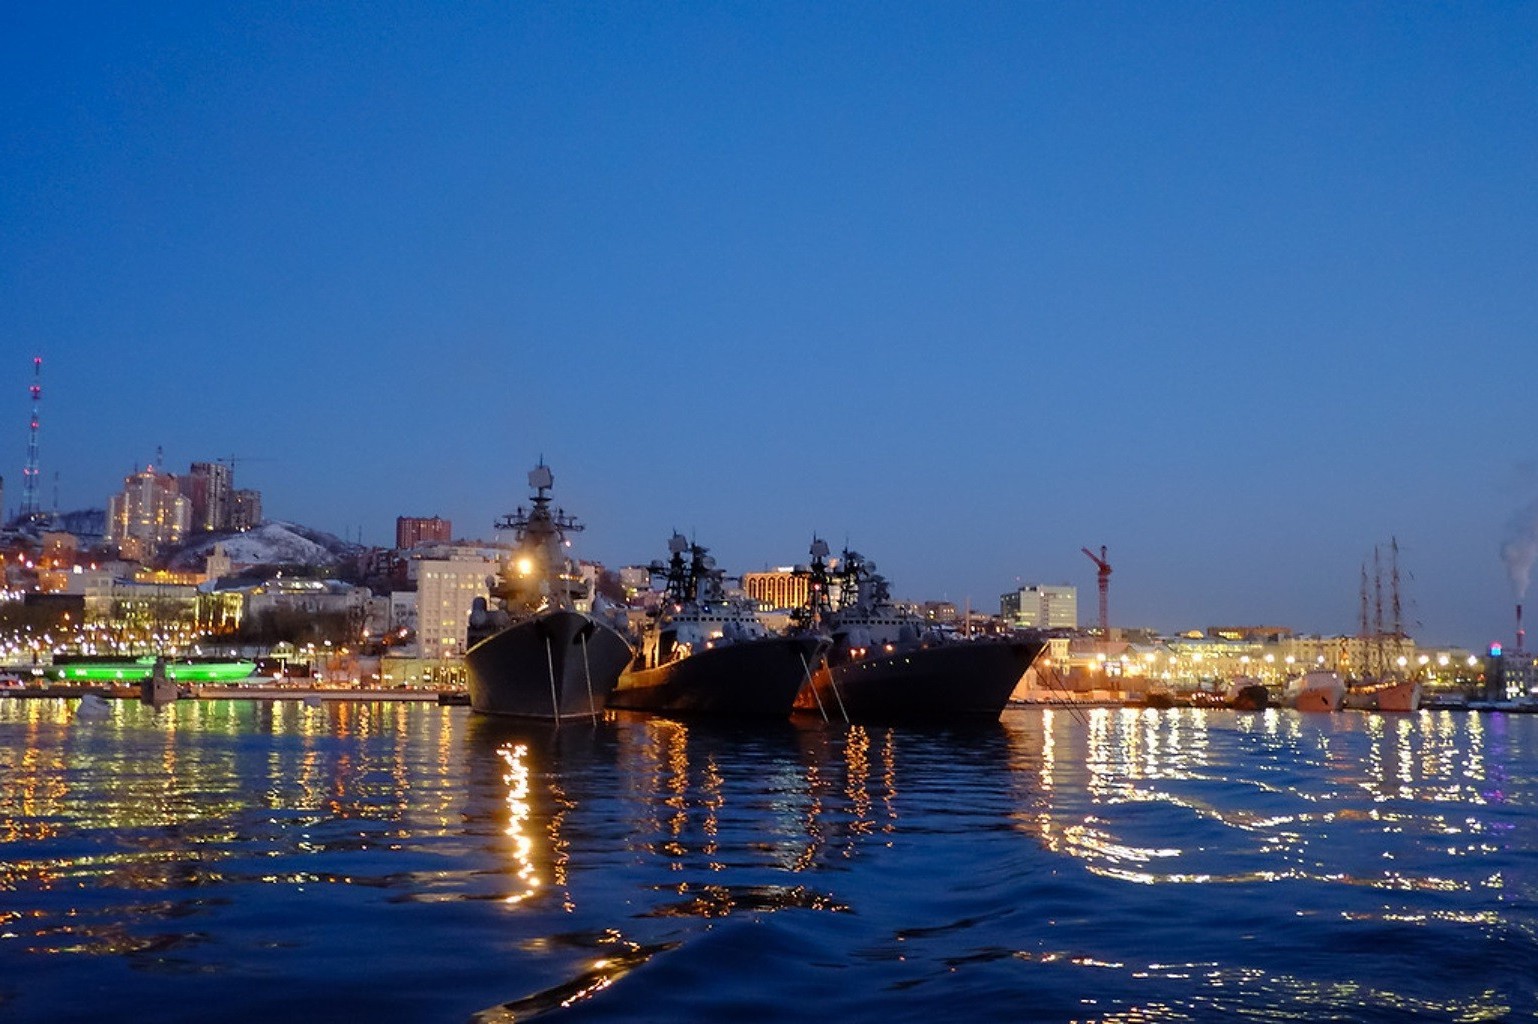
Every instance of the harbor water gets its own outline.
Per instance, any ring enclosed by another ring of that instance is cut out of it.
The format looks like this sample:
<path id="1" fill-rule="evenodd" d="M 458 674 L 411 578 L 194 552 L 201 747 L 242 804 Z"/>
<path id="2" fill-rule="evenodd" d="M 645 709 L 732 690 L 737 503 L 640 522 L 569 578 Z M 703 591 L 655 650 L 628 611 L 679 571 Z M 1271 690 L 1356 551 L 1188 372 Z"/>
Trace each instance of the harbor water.
<path id="1" fill-rule="evenodd" d="M 456 706 L 346 702 L 181 701 L 159 710 L 124 700 L 91 717 L 65 699 L 0 699 L 0 1021 L 808 1021 L 1485 1021 L 1531 1019 L 1538 1011 L 1538 716 L 1427 711 L 1406 715 L 1011 707 L 998 724 L 962 729 L 876 728 L 801 722 L 746 727 L 689 725 L 637 716 L 557 727 L 498 723 Z"/>

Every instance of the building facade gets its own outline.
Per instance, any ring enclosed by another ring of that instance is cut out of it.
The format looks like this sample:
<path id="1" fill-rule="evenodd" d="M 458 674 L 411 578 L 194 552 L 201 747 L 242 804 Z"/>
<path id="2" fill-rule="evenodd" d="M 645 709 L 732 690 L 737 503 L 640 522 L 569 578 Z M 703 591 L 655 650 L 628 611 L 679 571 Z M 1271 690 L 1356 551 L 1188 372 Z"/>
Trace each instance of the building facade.
<path id="1" fill-rule="evenodd" d="M 810 587 L 806 577 L 797 575 L 789 567 L 780 569 L 743 573 L 741 583 L 742 589 L 747 596 L 764 606 L 772 608 L 794 608 L 806 605 Z"/>
<path id="2" fill-rule="evenodd" d="M 449 548 L 436 550 L 431 557 L 424 556 L 415 559 L 415 573 L 417 581 L 417 640 L 420 657 L 432 659 L 456 657 L 464 653 L 468 618 L 473 602 L 477 597 L 490 598 L 486 579 L 496 571 L 496 563 L 478 549 Z"/>
<path id="3" fill-rule="evenodd" d="M 450 544 L 452 540 L 452 528 L 451 521 L 436 516 L 430 517 L 409 517 L 403 516 L 396 519 L 396 549 L 405 551 L 426 544 Z"/>
<path id="4" fill-rule="evenodd" d="M 251 489 L 242 489 L 233 491 L 232 502 L 232 510 L 228 528 L 233 530 L 246 531 L 260 525 L 263 520 L 262 500 L 260 491 Z"/>
<path id="5" fill-rule="evenodd" d="M 107 542 L 129 560 L 142 561 L 152 558 L 161 548 L 181 542 L 187 534 L 191 521 L 191 503 L 181 494 L 176 476 L 151 467 L 125 477 L 123 490 L 109 499 L 107 523 Z"/>
<path id="6" fill-rule="evenodd" d="M 1052 629 L 1074 629 L 1078 628 L 1077 611 L 1077 588 L 1072 586 L 1035 584 L 1021 587 L 1017 591 L 1001 595 L 1001 616 L 1011 625 L 1017 628 Z"/>
<path id="7" fill-rule="evenodd" d="M 233 479 L 231 467 L 219 462 L 192 462 L 187 476 L 180 481 L 183 493 L 191 502 L 191 529 L 195 532 L 209 532 L 229 529 L 233 511 Z"/>

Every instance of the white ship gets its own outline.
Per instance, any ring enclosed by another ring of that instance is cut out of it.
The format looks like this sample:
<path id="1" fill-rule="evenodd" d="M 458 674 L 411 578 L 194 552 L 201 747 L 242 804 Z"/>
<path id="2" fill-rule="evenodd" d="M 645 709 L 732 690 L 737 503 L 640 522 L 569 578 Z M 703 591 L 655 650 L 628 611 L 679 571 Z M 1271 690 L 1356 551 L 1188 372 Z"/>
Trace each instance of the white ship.
<path id="1" fill-rule="evenodd" d="M 1283 695 L 1282 706 L 1308 712 L 1335 711 L 1341 707 L 1346 690 L 1345 682 L 1337 672 L 1324 670 L 1315 670 L 1289 681 Z"/>

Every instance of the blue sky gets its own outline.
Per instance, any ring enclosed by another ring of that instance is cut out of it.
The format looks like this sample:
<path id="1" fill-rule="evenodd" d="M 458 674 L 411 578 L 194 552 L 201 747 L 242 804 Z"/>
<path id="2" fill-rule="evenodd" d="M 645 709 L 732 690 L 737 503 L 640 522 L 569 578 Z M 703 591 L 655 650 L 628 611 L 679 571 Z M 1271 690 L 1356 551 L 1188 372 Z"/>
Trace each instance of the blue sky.
<path id="1" fill-rule="evenodd" d="M 673 528 L 690 532 L 735 571 L 799 560 L 814 531 L 873 557 L 901 596 L 995 605 L 1018 581 L 1078 584 L 1084 620 L 1094 617 L 1094 567 L 1079 548 L 1110 548 L 1113 623 L 1175 629 L 1264 621 L 1327 634 L 1355 631 L 1360 564 L 1397 536 L 1412 632 L 1425 642 L 1477 645 L 1510 637 L 1514 593 L 1499 553 L 1512 519 L 1538 496 L 1533 364 L 1538 338 L 1538 6 L 1530 4 L 261 4 L 241 5 L 9 5 L 0 24 L 0 424 L 0 463 L 9 510 L 20 500 L 32 355 L 45 357 L 41 444 L 45 505 L 96 506 L 160 446 L 167 465 L 238 456 L 237 484 L 262 489 L 269 515 L 388 544 L 397 514 L 443 514 L 471 537 L 526 497 L 525 472 L 542 455 L 555 467 L 557 498 L 589 523 L 579 553 L 615 564 L 659 557 Z"/>

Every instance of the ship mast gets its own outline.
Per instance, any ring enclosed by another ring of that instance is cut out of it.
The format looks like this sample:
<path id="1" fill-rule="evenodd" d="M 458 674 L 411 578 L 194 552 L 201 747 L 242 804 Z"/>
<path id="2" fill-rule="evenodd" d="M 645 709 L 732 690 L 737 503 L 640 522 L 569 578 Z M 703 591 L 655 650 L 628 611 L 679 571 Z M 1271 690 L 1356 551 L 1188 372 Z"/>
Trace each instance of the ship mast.
<path id="1" fill-rule="evenodd" d="M 565 553 L 566 534 L 582 531 L 583 525 L 562 509 L 550 509 L 553 473 L 542 460 L 528 475 L 529 486 L 535 491 L 531 508 L 518 507 L 515 512 L 503 515 L 493 524 L 496 529 L 514 531 L 513 556 L 506 561 L 498 575 L 498 590 L 505 606 L 510 602 L 525 601 L 533 608 L 547 601 L 561 608 L 571 608 L 573 577 L 570 562 Z"/>
<path id="2" fill-rule="evenodd" d="M 1394 666 L 1397 671 L 1399 657 L 1404 645 L 1405 634 L 1403 630 L 1400 591 L 1400 578 L 1398 564 L 1398 546 L 1396 537 L 1391 537 L 1391 601 L 1394 661 Z"/>
<path id="3" fill-rule="evenodd" d="M 1380 546 L 1375 544 L 1373 553 L 1374 571 L 1374 614 L 1373 631 L 1375 639 L 1375 649 L 1376 659 L 1375 674 L 1380 677 L 1385 673 L 1387 659 L 1384 644 L 1383 600 Z"/>
<path id="4" fill-rule="evenodd" d="M 814 534 L 809 550 L 811 558 L 808 566 L 797 566 L 793 571 L 794 576 L 807 579 L 807 595 L 804 604 L 793 612 L 793 617 L 799 628 L 811 628 L 826 620 L 831 613 L 831 587 L 832 577 L 826 561 L 830 548 L 826 542 Z"/>

